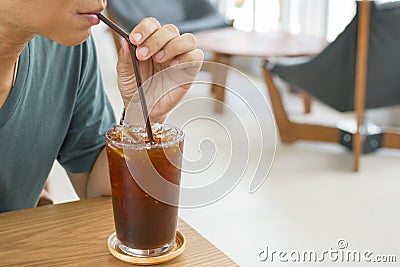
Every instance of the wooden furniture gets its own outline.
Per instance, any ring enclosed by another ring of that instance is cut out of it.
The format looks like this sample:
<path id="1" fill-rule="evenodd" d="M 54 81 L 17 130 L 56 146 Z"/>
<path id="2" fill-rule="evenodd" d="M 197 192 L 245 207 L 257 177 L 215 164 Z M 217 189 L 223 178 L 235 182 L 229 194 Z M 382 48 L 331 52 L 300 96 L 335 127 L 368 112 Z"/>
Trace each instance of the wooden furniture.
<path id="1" fill-rule="evenodd" d="M 373 107 L 378 104 L 383 106 L 385 96 L 390 104 L 397 98 L 393 96 L 391 91 L 383 91 L 386 87 L 398 93 L 398 72 L 385 70 L 383 66 L 388 65 L 387 69 L 396 69 L 397 62 L 391 66 L 387 56 L 382 56 L 381 51 L 387 51 L 386 54 L 397 49 L 397 45 L 400 41 L 399 32 L 376 30 L 380 29 L 379 25 L 390 25 L 385 19 L 392 21 L 398 17 L 399 4 L 376 8 L 371 1 L 364 0 L 359 3 L 358 14 L 335 41 L 314 60 L 308 63 L 285 67 L 274 66 L 271 71 L 267 64 L 264 69 L 264 75 L 282 142 L 289 143 L 299 140 L 307 140 L 340 143 L 353 151 L 353 170 L 358 172 L 360 156 L 363 152 L 371 152 L 380 147 L 395 148 L 400 148 L 400 132 L 382 130 L 370 132 L 366 130 L 368 126 L 364 117 L 366 104 Z M 355 110 L 355 127 L 340 127 L 299 123 L 290 121 L 285 111 L 280 95 L 272 76 L 273 72 L 283 79 L 301 87 L 306 91 L 318 96 L 321 101 L 328 104 L 341 111 Z M 372 11 L 377 24 L 371 30 L 374 35 L 370 38 L 370 21 Z M 347 101 L 338 101 L 338 97 L 346 94 L 353 98 Z M 334 81 L 344 81 L 348 86 L 337 85 Z M 369 95 L 366 94 L 367 78 L 370 85 Z M 354 109 L 349 108 L 354 97 Z M 385 74 L 374 76 L 379 71 Z M 349 51 L 347 44 L 355 51 Z M 329 72 L 329 77 L 321 75 Z M 380 100 L 376 103 L 372 101 L 376 99 Z M 367 62 L 369 54 L 371 61 Z M 334 71 L 340 69 L 340 74 Z M 334 61 L 340 62 L 336 66 Z M 351 79 L 355 80 L 351 84 Z M 338 105 L 343 102 L 343 106 Z"/>
<path id="2" fill-rule="evenodd" d="M 30 209 L 10 212 L 0 213 L 0 235 L 3 239 L 0 243 L 0 266 L 7 266 L 130 266 L 111 255 L 107 248 L 107 239 L 114 231 L 111 197 L 98 198 L 57 205 L 51 205 Z M 182 220 L 178 221 L 178 227 L 183 233 L 187 239 L 186 250 L 175 259 L 159 266 L 238 266 L 234 262 Z"/>
<path id="3" fill-rule="evenodd" d="M 327 44 L 326 40 L 319 38 L 303 35 L 297 35 L 281 32 L 269 32 L 265 33 L 253 32 L 246 32 L 231 28 L 216 29 L 197 32 L 196 33 L 198 47 L 213 53 L 212 62 L 219 63 L 226 65 L 230 65 L 232 56 L 241 56 L 258 57 L 265 59 L 280 57 L 287 57 L 308 56 L 318 54 Z M 227 74 L 227 67 L 216 64 L 210 68 L 213 78 L 212 90 L 215 94 L 217 102 L 215 108 L 217 112 L 223 111 L 223 106 L 225 91 L 225 86 Z"/>
<path id="4" fill-rule="evenodd" d="M 357 124 L 356 128 L 356 132 L 354 136 L 353 149 L 353 170 L 358 172 L 359 168 L 359 159 L 362 152 L 362 144 L 361 127 L 363 123 L 364 119 L 364 114 L 365 110 L 364 106 L 366 85 L 367 66 L 368 48 L 368 44 L 370 21 L 370 5 L 369 1 L 363 0 L 361 4 L 360 15 L 358 27 L 357 55 L 356 70 L 355 97 L 355 104 L 356 120 Z"/>

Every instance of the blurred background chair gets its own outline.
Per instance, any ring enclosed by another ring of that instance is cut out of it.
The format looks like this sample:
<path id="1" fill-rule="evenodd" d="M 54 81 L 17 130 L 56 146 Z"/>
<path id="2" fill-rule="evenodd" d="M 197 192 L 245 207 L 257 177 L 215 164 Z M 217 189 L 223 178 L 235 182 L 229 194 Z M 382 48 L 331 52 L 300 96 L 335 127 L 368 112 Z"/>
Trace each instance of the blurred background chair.
<path id="1" fill-rule="evenodd" d="M 400 133 L 393 131 L 384 131 L 377 127 L 373 127 L 364 120 L 364 110 L 391 106 L 400 104 L 400 26 L 400 1 L 380 5 L 365 0 L 357 4 L 357 12 L 353 19 L 339 36 L 318 55 L 304 63 L 289 65 L 277 64 L 273 65 L 267 62 L 264 66 L 264 74 L 282 142 L 289 143 L 299 140 L 307 140 L 333 142 L 340 143 L 354 152 L 354 171 L 358 170 L 359 154 L 373 151 L 381 147 L 400 148 Z M 273 76 L 278 77 L 289 84 L 339 111 L 356 111 L 356 121 L 351 127 L 340 127 L 291 122 L 284 108 L 280 94 Z"/>
<path id="2" fill-rule="evenodd" d="M 144 17 L 155 17 L 162 25 L 171 23 L 177 26 L 181 33 L 190 33 L 202 30 L 231 26 L 232 22 L 227 22 L 224 17 L 220 14 L 215 6 L 208 0 L 109 0 L 107 10 L 108 16 L 128 32 L 132 30 Z M 120 47 L 120 37 L 113 32 L 114 40 L 118 51 Z"/>

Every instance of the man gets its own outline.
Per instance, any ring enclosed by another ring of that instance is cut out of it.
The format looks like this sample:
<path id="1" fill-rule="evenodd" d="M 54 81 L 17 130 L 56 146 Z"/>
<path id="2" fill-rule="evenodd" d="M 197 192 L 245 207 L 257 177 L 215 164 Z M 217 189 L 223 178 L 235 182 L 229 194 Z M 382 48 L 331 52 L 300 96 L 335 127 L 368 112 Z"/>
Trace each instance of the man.
<path id="1" fill-rule="evenodd" d="M 35 206 L 55 158 L 64 167 L 79 197 L 84 198 L 110 194 L 110 189 L 104 145 L 104 132 L 116 123 L 110 104 L 104 92 L 97 64 L 96 54 L 92 38 L 90 38 L 91 27 L 99 23 L 96 15 L 106 7 L 106 0 L 3 0 L 0 9 L 0 189 L 0 212 L 31 207 Z M 168 67 L 183 63 L 203 61 L 203 53 L 195 47 L 196 41 L 192 34 L 181 35 L 173 25 L 160 26 L 155 18 L 146 18 L 134 28 L 130 34 L 130 41 L 137 46 L 137 55 L 143 80 Z M 126 108 L 137 89 L 128 44 L 125 42 L 119 54 L 117 69 L 119 87 Z M 152 110 L 151 119 L 158 120 L 167 114 L 178 102 L 189 88 L 190 84 L 186 84 L 175 90 L 173 98 L 168 98 Z M 190 72 L 193 81 L 199 67 Z"/>

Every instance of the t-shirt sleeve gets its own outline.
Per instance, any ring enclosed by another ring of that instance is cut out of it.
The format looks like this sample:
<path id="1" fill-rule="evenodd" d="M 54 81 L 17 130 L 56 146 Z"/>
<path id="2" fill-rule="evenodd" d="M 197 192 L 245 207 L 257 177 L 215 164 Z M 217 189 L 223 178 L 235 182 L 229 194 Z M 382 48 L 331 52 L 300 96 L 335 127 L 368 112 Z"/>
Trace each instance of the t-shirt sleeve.
<path id="1" fill-rule="evenodd" d="M 82 54 L 81 76 L 69 129 L 61 148 L 57 159 L 67 172 L 75 173 L 90 172 L 99 154 L 105 145 L 105 134 L 108 129 L 115 125 L 116 121 L 113 109 L 104 90 L 93 39 L 89 38 L 83 45 Z"/>

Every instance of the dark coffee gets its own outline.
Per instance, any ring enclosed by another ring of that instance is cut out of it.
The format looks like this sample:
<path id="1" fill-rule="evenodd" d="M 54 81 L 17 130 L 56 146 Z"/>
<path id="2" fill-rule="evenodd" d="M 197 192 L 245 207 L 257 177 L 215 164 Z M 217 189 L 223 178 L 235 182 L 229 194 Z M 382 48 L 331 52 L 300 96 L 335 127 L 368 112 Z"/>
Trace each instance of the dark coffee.
<path id="1" fill-rule="evenodd" d="M 175 241 L 178 207 L 164 203 L 152 197 L 151 190 L 146 193 L 141 187 L 145 182 L 147 187 L 152 189 L 154 173 L 176 185 L 180 184 L 183 141 L 183 132 L 179 131 L 165 131 L 165 125 L 162 129 L 163 135 L 155 132 L 155 144 L 149 144 L 145 138 L 143 131 L 132 131 L 122 126 L 117 126 L 107 132 L 107 154 L 109 165 L 115 226 L 117 237 L 123 246 L 137 250 L 147 250 L 156 249 L 170 245 Z M 165 195 L 174 194 L 171 198 L 178 202 L 179 198 L 179 191 L 172 190 L 163 192 Z M 169 190 L 166 188 L 154 188 L 154 190 Z M 161 187 L 156 182 L 153 187 Z M 134 179 L 140 176 L 140 180 Z M 129 131 L 128 136 L 125 131 Z"/>

